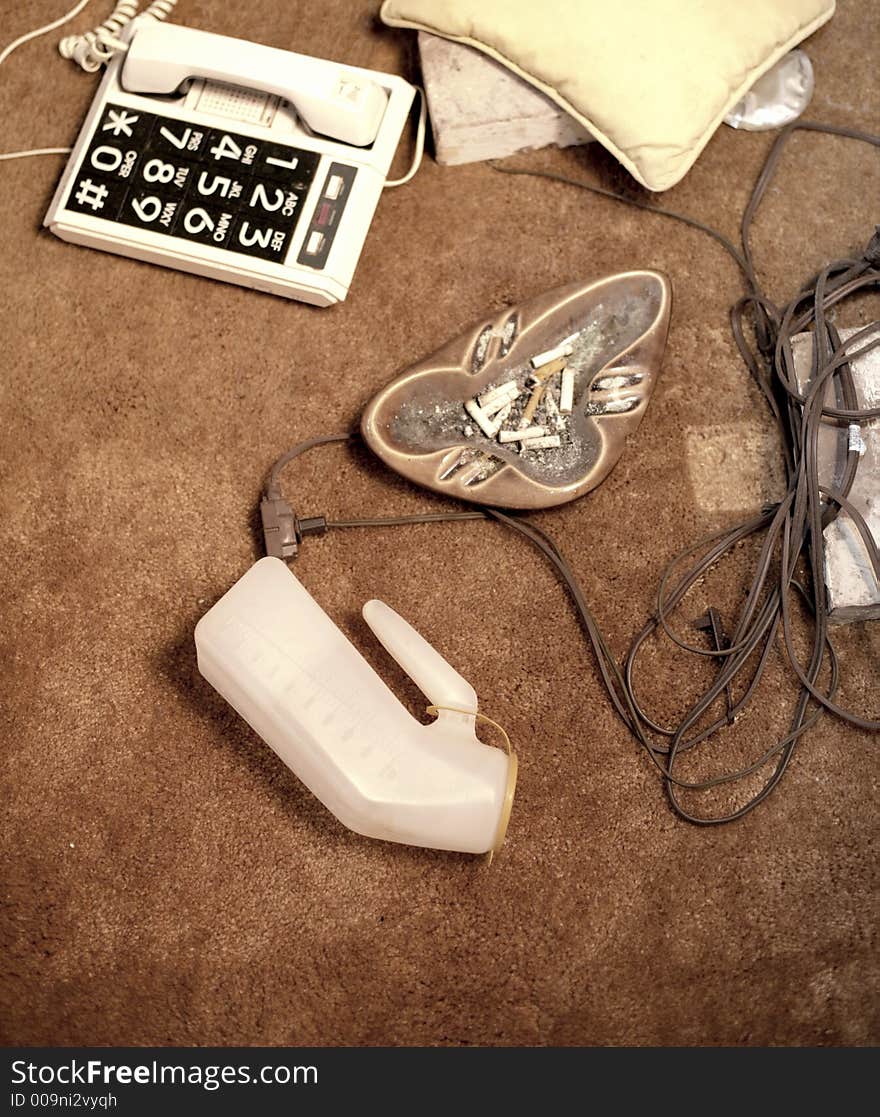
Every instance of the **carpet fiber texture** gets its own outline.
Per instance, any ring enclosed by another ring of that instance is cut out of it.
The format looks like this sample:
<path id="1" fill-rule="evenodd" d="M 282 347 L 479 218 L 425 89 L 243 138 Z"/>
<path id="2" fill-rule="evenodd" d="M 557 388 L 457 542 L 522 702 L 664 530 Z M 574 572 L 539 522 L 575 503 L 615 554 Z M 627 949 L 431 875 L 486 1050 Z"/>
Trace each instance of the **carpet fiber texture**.
<path id="1" fill-rule="evenodd" d="M 538 554 L 496 525 L 470 523 L 335 534 L 305 542 L 295 573 L 415 713 L 424 702 L 368 634 L 359 606 L 375 595 L 403 614 L 472 682 L 485 712 L 505 725 L 520 755 L 519 786 L 505 848 L 495 862 L 363 840 L 340 826 L 196 672 L 195 622 L 261 553 L 255 512 L 266 469 L 294 441 L 355 425 L 363 405 L 395 374 L 487 313 L 556 285 L 640 266 L 664 270 L 675 288 L 672 322 L 661 378 L 642 427 L 606 483 L 576 504 L 537 516 L 572 562 L 618 656 L 643 622 L 664 564 L 691 540 L 740 520 L 779 488 L 779 453 L 767 411 L 734 351 L 726 320 L 742 281 L 719 247 L 697 231 L 544 180 L 504 177 L 485 165 L 441 168 L 428 158 L 413 183 L 383 195 L 347 303 L 323 310 L 64 243 L 39 228 L 64 160 L 52 157 L 1 163 L 3 372 L 0 387 L 0 690 L 4 791 L 2 1040 L 7 1044 L 182 1045 L 868 1045 L 880 1041 L 877 923 L 877 740 L 827 716 L 801 742 L 782 787 L 746 819 L 724 828 L 694 828 L 672 815 L 656 772 L 612 711 L 566 596 Z M 872 233 L 880 180 L 876 151 L 838 138 L 796 135 L 755 224 L 755 257 L 767 293 L 782 302 L 827 260 L 860 250 Z M 416 78 L 414 38 L 379 26 L 374 3 L 180 0 L 179 22 Z M 0 69 L 4 150 L 71 143 L 93 94 L 95 81 L 58 59 L 51 35 L 20 48 Z M 811 118 L 867 128 L 880 119 L 880 92 L 871 75 L 879 12 L 872 0 L 841 0 L 836 17 L 806 44 L 818 76 Z M 287 472 L 286 487 L 300 514 L 376 515 L 444 508 L 443 501 L 389 474 L 363 450 L 320 449 Z M 773 136 L 720 129 L 685 180 L 660 200 L 736 236 L 740 215 Z M 751 710 L 712 749 L 718 761 L 758 755 L 784 727 L 793 691 L 780 659 Z M 856 624 L 840 634 L 845 702 L 876 716 L 878 627 Z M 643 194 L 598 146 L 523 154 L 513 162 Z M 693 676 L 658 642 L 646 652 L 642 698 L 663 719 L 684 711 Z M 748 546 L 680 614 L 684 628 L 714 599 L 729 614 L 746 585 Z M 57 2 L 4 4 L 3 41 L 58 15 Z M 869 297 L 840 310 L 840 324 L 859 327 L 880 314 Z"/>

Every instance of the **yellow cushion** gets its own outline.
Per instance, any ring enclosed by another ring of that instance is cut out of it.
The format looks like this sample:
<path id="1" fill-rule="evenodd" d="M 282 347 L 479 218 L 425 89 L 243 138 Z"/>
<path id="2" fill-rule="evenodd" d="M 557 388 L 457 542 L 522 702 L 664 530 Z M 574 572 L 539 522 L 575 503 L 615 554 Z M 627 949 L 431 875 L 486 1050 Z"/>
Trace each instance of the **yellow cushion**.
<path id="1" fill-rule="evenodd" d="M 835 0 L 481 0 L 384 0 L 380 16 L 386 24 L 426 31 L 475 47 L 507 66 L 569 112 L 645 186 L 656 191 L 668 189 L 683 178 L 727 112 L 778 59 L 833 16 Z"/>

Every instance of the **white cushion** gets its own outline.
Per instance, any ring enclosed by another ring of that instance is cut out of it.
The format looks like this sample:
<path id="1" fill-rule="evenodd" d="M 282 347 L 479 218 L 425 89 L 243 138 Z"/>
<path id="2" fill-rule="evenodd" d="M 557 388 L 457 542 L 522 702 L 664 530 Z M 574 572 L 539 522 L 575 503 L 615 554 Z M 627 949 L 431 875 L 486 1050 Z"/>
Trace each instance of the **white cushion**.
<path id="1" fill-rule="evenodd" d="M 477 48 L 509 67 L 568 111 L 645 186 L 657 192 L 676 185 L 692 165 L 727 112 L 777 60 L 833 16 L 835 0 L 537 0 L 384 0 L 380 16 L 386 24 L 427 31 Z"/>

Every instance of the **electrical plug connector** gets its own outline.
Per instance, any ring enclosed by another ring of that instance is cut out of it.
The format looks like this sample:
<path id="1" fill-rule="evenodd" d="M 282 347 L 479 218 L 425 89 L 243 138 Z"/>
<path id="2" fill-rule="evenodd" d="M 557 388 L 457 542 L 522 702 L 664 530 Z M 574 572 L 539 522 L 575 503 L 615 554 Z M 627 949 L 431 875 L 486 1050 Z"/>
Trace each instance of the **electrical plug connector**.
<path id="1" fill-rule="evenodd" d="M 290 504 L 281 497 L 271 497 L 266 495 L 261 502 L 260 509 L 266 555 L 283 559 L 295 557 L 298 547 L 296 528 L 296 516 Z"/>
<path id="2" fill-rule="evenodd" d="M 298 518 L 292 507 L 277 490 L 269 490 L 261 502 L 260 509 L 265 549 L 268 556 L 288 560 L 295 557 L 303 538 L 308 535 L 323 534 L 326 530 L 326 517 L 320 516 Z"/>

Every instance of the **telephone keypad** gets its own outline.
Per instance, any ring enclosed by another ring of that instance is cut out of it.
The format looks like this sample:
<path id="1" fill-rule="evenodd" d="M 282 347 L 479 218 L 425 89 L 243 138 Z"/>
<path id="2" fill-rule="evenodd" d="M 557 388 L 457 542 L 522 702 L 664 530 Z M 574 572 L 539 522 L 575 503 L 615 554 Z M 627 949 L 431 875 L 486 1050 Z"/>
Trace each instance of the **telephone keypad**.
<path id="1" fill-rule="evenodd" d="M 155 233 L 278 262 L 285 258 L 320 159 L 318 153 L 107 103 L 69 191 L 65 208 L 118 223 L 150 229 Z"/>

